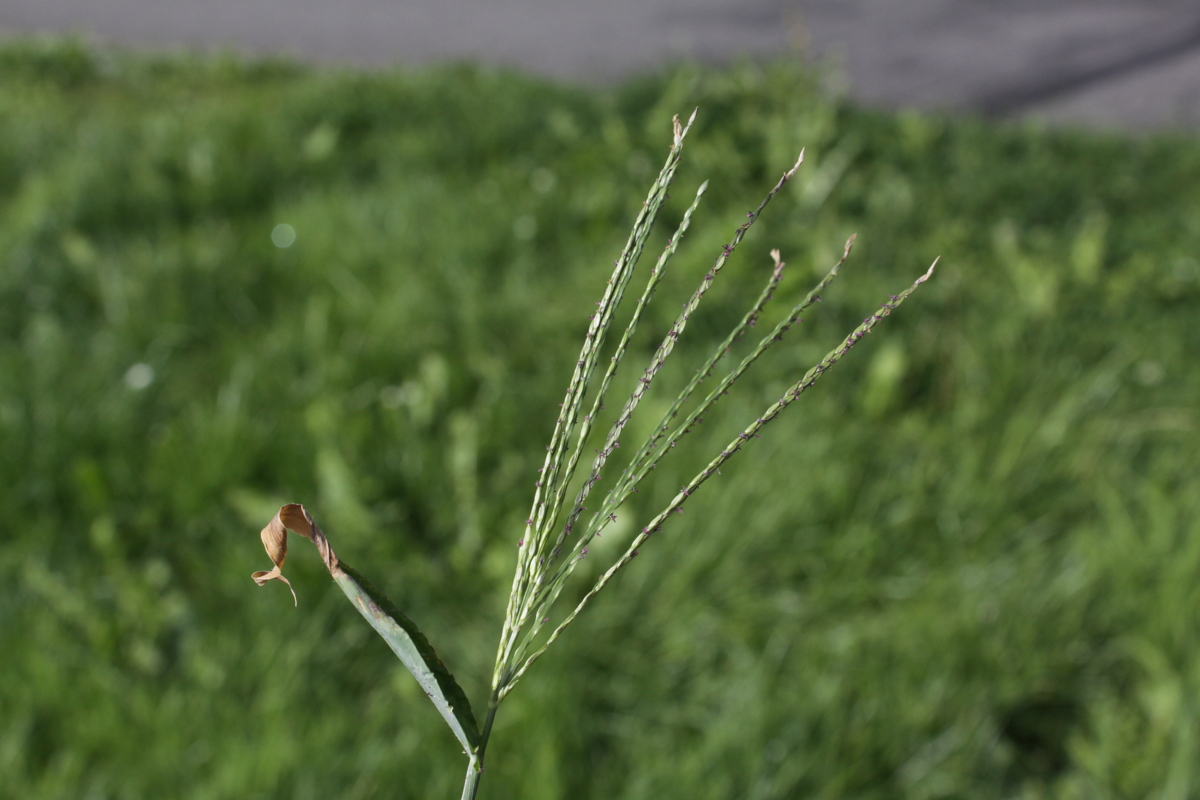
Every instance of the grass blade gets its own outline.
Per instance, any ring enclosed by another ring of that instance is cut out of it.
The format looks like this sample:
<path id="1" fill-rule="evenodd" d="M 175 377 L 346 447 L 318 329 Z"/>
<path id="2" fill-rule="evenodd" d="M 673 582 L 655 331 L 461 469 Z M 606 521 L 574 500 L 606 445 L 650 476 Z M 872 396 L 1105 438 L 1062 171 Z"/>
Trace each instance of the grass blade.
<path id="1" fill-rule="evenodd" d="M 301 504 L 288 504 L 283 507 L 260 533 L 264 546 L 275 565 L 271 571 L 255 572 L 251 577 L 261 586 L 272 580 L 280 580 L 290 585 L 281 573 L 286 554 L 288 529 L 314 542 L 333 579 L 368 622 L 380 635 L 413 675 L 472 759 L 481 739 L 468 698 L 417 626 L 367 580 L 337 557 L 323 533 Z"/>
<path id="2" fill-rule="evenodd" d="M 413 675 L 469 754 L 473 753 L 479 742 L 478 728 L 468 698 L 417 626 L 368 581 L 343 562 L 339 564 L 341 574 L 334 574 L 335 581 L 367 621 L 380 635 Z"/>

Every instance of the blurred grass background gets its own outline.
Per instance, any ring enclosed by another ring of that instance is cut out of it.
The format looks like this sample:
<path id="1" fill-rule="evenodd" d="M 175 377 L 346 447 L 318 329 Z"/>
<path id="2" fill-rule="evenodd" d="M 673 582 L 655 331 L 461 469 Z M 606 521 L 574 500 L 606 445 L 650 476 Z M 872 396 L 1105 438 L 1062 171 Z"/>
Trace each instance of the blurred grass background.
<path id="1" fill-rule="evenodd" d="M 280 586 L 256 589 L 248 574 L 269 565 L 256 534 L 283 501 L 306 502 L 339 551 L 419 623 L 477 704 L 484 694 L 533 481 L 589 313 L 669 141 L 670 115 L 700 107 L 660 241 L 704 177 L 713 183 L 637 346 L 646 355 L 724 242 L 804 145 L 808 163 L 750 234 L 658 381 L 645 425 L 758 292 L 779 246 L 791 270 L 773 308 L 776 316 L 832 264 L 850 232 L 860 236 L 847 268 L 820 306 L 660 468 L 620 524 L 640 525 L 723 443 L 884 299 L 942 256 L 938 276 L 691 501 L 513 693 L 498 717 L 482 796 L 495 798 L 1190 797 L 1200 796 L 1200 549 L 1196 350 L 1200 345 L 1200 143 L 1189 137 L 1128 138 L 858 110 L 821 95 L 810 75 L 785 64 L 708 71 L 685 67 L 599 92 L 464 65 L 414 72 L 358 73 L 228 57 L 132 57 L 69 43 L 11 42 L 0 54 L 0 798 L 373 798 L 457 796 L 466 760 L 410 677 L 329 581 L 311 548 L 296 545 L 288 567 L 301 607 Z M 581 572 L 599 570 L 621 537 L 606 534 Z M 271 242 L 279 223 L 296 231 L 290 248 Z"/>

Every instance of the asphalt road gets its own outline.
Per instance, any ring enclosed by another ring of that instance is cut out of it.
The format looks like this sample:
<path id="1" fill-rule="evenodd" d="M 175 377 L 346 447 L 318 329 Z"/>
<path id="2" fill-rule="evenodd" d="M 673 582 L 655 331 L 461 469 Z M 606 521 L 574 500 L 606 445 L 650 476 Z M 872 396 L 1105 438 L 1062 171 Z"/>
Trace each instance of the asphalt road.
<path id="1" fill-rule="evenodd" d="M 564 79 L 591 82 L 611 80 L 682 57 L 718 64 L 742 56 L 790 56 L 821 60 L 855 98 L 871 105 L 969 110 L 1002 117 L 1034 115 L 1054 121 L 1131 129 L 1200 126 L 1200 4 L 1187 0 L 443 0 L 420 2 L 377 0 L 0 0 L 0 35 L 80 32 L 102 41 L 141 48 L 232 48 L 252 53 L 283 52 L 307 59 L 370 65 L 468 59 L 508 65 Z"/>

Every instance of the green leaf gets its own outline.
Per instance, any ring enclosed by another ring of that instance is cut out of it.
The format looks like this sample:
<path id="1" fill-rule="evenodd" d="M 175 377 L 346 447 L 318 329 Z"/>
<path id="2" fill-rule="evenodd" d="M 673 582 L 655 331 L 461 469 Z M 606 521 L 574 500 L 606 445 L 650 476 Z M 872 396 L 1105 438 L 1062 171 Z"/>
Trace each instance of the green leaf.
<path id="1" fill-rule="evenodd" d="M 382 637 L 417 680 L 469 754 L 474 752 L 480 740 L 477 724 L 467 697 L 427 639 L 410 619 L 396 608 L 391 601 L 355 570 L 340 561 L 341 574 L 334 575 L 335 581 L 363 616 Z"/>
<path id="2" fill-rule="evenodd" d="M 340 560 L 323 533 L 301 504 L 286 504 L 261 532 L 262 543 L 275 566 L 271 571 L 257 571 L 251 576 L 260 587 L 275 579 L 290 585 L 281 573 L 287 551 L 287 531 L 291 530 L 313 542 L 332 576 L 353 604 L 382 637 L 413 675 L 473 759 L 480 742 L 478 727 L 466 695 L 437 655 L 427 639 L 410 619 L 397 609 L 387 597 L 356 571 Z"/>

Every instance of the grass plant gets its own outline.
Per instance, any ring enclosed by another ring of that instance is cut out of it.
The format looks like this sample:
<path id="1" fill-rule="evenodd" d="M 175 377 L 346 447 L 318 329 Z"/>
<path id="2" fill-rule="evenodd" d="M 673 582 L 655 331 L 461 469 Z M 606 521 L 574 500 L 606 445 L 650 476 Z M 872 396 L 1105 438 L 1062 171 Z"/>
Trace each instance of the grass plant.
<path id="1" fill-rule="evenodd" d="M 605 399 L 645 311 L 709 184 L 703 182 L 654 266 L 624 332 L 608 360 L 598 386 L 588 398 L 611 327 L 678 170 L 685 138 L 696 117 L 695 111 L 685 125 L 673 118 L 673 141 L 668 157 L 652 186 L 593 314 L 588 316 L 588 328 L 535 484 L 533 505 L 517 547 L 517 561 L 497 653 L 483 728 L 478 728 L 467 697 L 418 628 L 363 577 L 339 559 L 307 511 L 299 504 L 284 505 L 260 535 L 275 568 L 252 575 L 260 587 L 275 579 L 291 585 L 282 574 L 289 528 L 314 543 L 332 577 L 414 676 L 464 748 L 468 761 L 462 800 L 475 800 L 484 769 L 484 757 L 499 705 L 527 671 L 583 609 L 663 526 L 672 513 L 682 513 L 685 501 L 761 431 L 933 274 L 936 262 L 908 288 L 890 297 L 711 459 L 627 544 L 624 550 L 548 635 L 541 635 L 572 572 L 589 553 L 588 547 L 617 517 L 617 513 L 681 437 L 690 431 L 753 363 L 802 319 L 799 315 L 814 304 L 848 258 L 854 238 L 848 240 L 841 258 L 830 271 L 680 423 L 675 418 L 699 385 L 710 376 L 734 343 L 754 326 L 781 281 L 785 266 L 779 250 L 771 251 L 773 266 L 759 299 L 697 371 L 609 489 L 599 509 L 581 521 L 591 489 L 601 481 L 606 464 L 620 446 L 622 434 L 704 298 L 755 221 L 803 163 L 804 152 L 733 234 L 663 337 L 597 449 L 588 473 L 568 503 L 578 466 L 605 407 Z"/>

